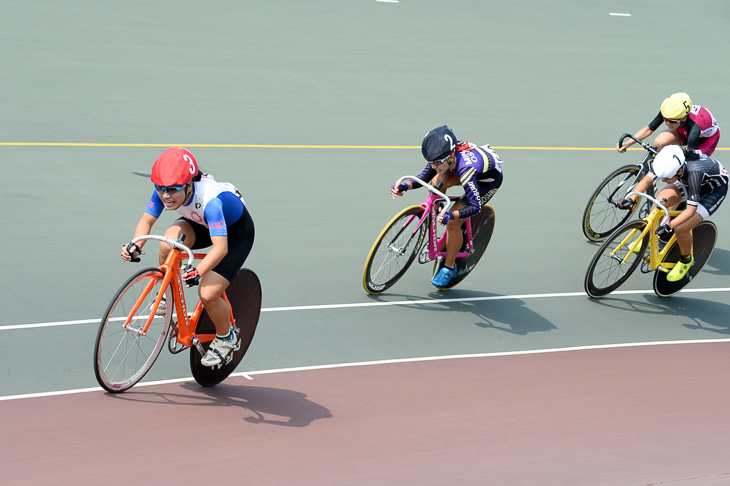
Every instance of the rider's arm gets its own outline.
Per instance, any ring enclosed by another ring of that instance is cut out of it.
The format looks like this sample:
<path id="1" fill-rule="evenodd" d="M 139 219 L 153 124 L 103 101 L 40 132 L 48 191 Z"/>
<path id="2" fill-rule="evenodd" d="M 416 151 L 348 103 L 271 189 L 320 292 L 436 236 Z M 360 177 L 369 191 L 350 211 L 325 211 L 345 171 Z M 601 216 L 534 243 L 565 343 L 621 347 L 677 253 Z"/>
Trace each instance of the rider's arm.
<path id="1" fill-rule="evenodd" d="M 648 173 L 635 187 L 633 192 L 645 192 L 655 181 L 655 175 L 652 173 Z M 629 196 L 632 200 L 636 201 L 638 195 Z"/>
<path id="2" fill-rule="evenodd" d="M 643 140 L 648 137 L 655 132 L 663 122 L 663 118 L 660 112 L 648 125 L 636 132 L 634 137 L 639 140 Z M 617 146 L 617 149 L 621 152 L 625 151 L 627 148 L 636 143 L 633 139 L 629 138 L 621 146 Z"/>
<path id="3" fill-rule="evenodd" d="M 204 214 L 211 237 L 212 247 L 201 261 L 196 268 L 201 277 L 218 265 L 228 253 L 228 246 L 227 223 L 224 214 L 223 206 L 224 202 L 218 198 L 212 198 L 206 205 L 204 209 Z"/>
<path id="4" fill-rule="evenodd" d="M 430 182 L 436 175 L 436 170 L 432 168 L 428 163 L 422 172 L 417 178 L 421 180 L 426 182 Z M 416 189 L 422 187 L 421 185 L 412 181 L 406 181 L 405 183 L 408 187 L 408 189 Z"/>
<path id="5" fill-rule="evenodd" d="M 675 217 L 670 221 L 669 226 L 673 229 L 687 221 L 695 215 L 697 211 L 697 205 L 690 205 L 688 202 L 686 209 L 682 211 L 679 215 Z"/>
<path id="6" fill-rule="evenodd" d="M 211 236 L 212 247 L 201 261 L 196 267 L 201 277 L 218 265 L 228 253 L 228 240 L 227 236 Z"/>
<path id="7" fill-rule="evenodd" d="M 692 120 L 688 118 L 685 127 L 687 130 L 687 151 L 694 151 L 698 149 L 700 142 L 701 130 L 698 124 Z"/>

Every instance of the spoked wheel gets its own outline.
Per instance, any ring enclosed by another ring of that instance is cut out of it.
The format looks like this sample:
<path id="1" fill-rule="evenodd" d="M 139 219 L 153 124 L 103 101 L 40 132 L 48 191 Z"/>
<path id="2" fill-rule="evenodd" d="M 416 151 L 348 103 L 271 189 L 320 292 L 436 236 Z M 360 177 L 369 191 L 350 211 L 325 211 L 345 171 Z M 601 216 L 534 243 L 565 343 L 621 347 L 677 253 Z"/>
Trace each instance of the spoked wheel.
<path id="1" fill-rule="evenodd" d="M 213 367 L 206 367 L 201 364 L 202 357 L 195 346 L 191 347 L 190 356 L 190 365 L 193 376 L 198 383 L 205 387 L 213 386 L 221 382 L 233 372 L 245 355 L 253 339 L 258 322 L 261 308 L 262 294 L 260 282 L 256 274 L 251 270 L 243 268 L 238 273 L 226 290 L 226 294 L 231 304 L 235 321 L 234 328 L 239 340 L 237 346 L 227 357 L 227 361 Z M 215 328 L 206 311 L 203 309 L 195 334 L 215 334 Z M 205 352 L 209 348 L 210 342 L 202 343 Z"/>
<path id="2" fill-rule="evenodd" d="M 456 261 L 456 271 L 449 283 L 445 287 L 436 287 L 441 290 L 446 290 L 452 288 L 464 280 L 469 273 L 473 270 L 486 250 L 494 230 L 495 222 L 495 213 L 493 208 L 486 204 L 483 209 L 476 215 L 471 218 L 473 245 L 474 243 L 474 251 L 468 256 L 464 258 L 458 258 Z M 462 231 L 464 242 L 460 251 L 465 251 L 467 246 L 467 241 L 465 225 L 462 225 Z M 444 260 L 439 258 L 434 265 L 434 275 L 442 268 Z"/>
<path id="3" fill-rule="evenodd" d="M 590 297 L 599 298 L 615 290 L 626 281 L 639 265 L 648 245 L 648 235 L 642 239 L 638 252 L 631 251 L 638 237 L 644 229 L 646 222 L 642 220 L 628 223 L 617 230 L 605 241 L 592 260 L 589 266 L 585 277 L 584 286 L 586 292 Z"/>
<path id="4" fill-rule="evenodd" d="M 692 281 L 701 271 L 711 256 L 715 247 L 717 236 L 717 227 L 712 221 L 703 221 L 692 230 L 693 240 L 693 253 L 694 263 L 687 273 L 685 277 L 680 280 L 675 282 L 671 282 L 666 279 L 668 273 L 660 270 L 656 270 L 654 276 L 654 290 L 657 295 L 661 297 L 669 297 L 678 292 Z M 661 262 L 677 262 L 680 257 L 679 245 L 675 242 L 665 255 Z"/>
<path id="5" fill-rule="evenodd" d="M 97 380 L 104 389 L 113 393 L 123 392 L 141 380 L 153 365 L 165 343 L 165 339 L 172 319 L 172 292 L 169 286 L 164 290 L 168 306 L 165 316 L 154 316 L 147 331 L 143 330 L 153 309 L 154 302 L 160 290 L 164 274 L 157 268 L 148 268 L 140 271 L 131 277 L 120 289 L 110 304 L 101 322 L 96 341 L 94 355 L 94 369 Z M 141 305 L 134 310 L 142 295 Z M 124 324 L 129 317 L 129 324 Z"/>
<path id="6" fill-rule="evenodd" d="M 617 205 L 631 190 L 637 181 L 640 169 L 638 165 L 626 165 L 616 170 L 604 179 L 591 196 L 583 214 L 582 229 L 585 236 L 592 241 L 600 241 L 604 239 L 620 226 L 629 220 L 641 204 L 637 205 L 631 210 L 618 209 Z"/>
<path id="7" fill-rule="evenodd" d="M 363 284 L 366 291 L 371 294 L 379 294 L 394 285 L 404 274 L 413 262 L 422 247 L 428 226 L 428 220 L 418 227 L 418 225 L 425 209 L 421 206 L 411 206 L 398 213 L 386 226 L 376 240 L 367 258 L 363 273 Z"/>

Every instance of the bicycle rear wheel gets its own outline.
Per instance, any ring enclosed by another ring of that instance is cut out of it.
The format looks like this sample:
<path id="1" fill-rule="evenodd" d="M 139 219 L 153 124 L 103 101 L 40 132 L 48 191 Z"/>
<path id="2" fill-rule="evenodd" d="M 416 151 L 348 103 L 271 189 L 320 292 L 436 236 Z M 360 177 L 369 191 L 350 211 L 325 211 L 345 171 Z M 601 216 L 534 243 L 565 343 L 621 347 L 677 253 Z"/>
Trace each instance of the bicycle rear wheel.
<path id="1" fill-rule="evenodd" d="M 190 365 L 193 376 L 198 383 L 205 387 L 211 387 L 221 382 L 231 374 L 241 361 L 249 348 L 256 330 L 261 309 L 262 293 L 260 282 L 256 274 L 251 269 L 241 268 L 226 290 L 226 294 L 231 304 L 235 321 L 234 331 L 238 336 L 238 343 L 236 347 L 227 357 L 226 362 L 213 367 L 206 367 L 201 364 L 202 357 L 195 346 L 191 347 L 190 358 Z M 196 334 L 210 334 L 215 333 L 215 328 L 204 308 L 196 329 Z M 211 342 L 204 342 L 203 347 L 206 352 Z"/>
<path id="2" fill-rule="evenodd" d="M 454 287 L 466 278 L 469 273 L 473 270 L 485 252 L 493 234 L 495 223 L 495 213 L 493 208 L 489 205 L 485 205 L 481 212 L 471 218 L 472 233 L 472 237 L 474 248 L 473 252 L 465 258 L 458 258 L 456 261 L 456 271 L 449 283 L 445 287 L 436 287 L 441 290 L 447 290 Z M 463 242 L 460 251 L 466 251 L 468 245 L 465 225 L 462 226 Z M 434 276 L 440 270 L 444 263 L 444 259 L 437 259 L 433 267 Z"/>
<path id="3" fill-rule="evenodd" d="M 694 263 L 685 277 L 680 280 L 675 282 L 671 282 L 666 279 L 668 273 L 660 270 L 655 271 L 653 283 L 655 293 L 661 297 L 669 297 L 678 292 L 692 281 L 701 271 L 713 253 L 716 244 L 717 234 L 717 227 L 712 221 L 703 221 L 692 230 L 693 240 L 693 253 Z M 677 262 L 680 257 L 679 245 L 675 242 L 667 252 L 661 262 Z"/>
<path id="4" fill-rule="evenodd" d="M 384 228 L 376 240 L 367 257 L 363 273 L 363 284 L 366 291 L 370 294 L 378 294 L 388 289 L 400 279 L 413 262 L 424 241 L 429 221 L 425 219 L 424 224 L 417 226 L 424 211 L 423 206 L 411 206 L 398 213 Z"/>
<path id="5" fill-rule="evenodd" d="M 155 312 L 154 302 L 161 289 L 164 273 L 156 268 L 149 268 L 137 272 L 119 290 L 107 308 L 97 334 L 94 353 L 94 369 L 97 381 L 106 390 L 113 393 L 123 392 L 141 380 L 153 365 L 165 343 L 165 339 L 171 323 L 173 300 L 170 286 L 164 289 L 167 301 L 168 309 L 164 316 L 154 317 L 146 333 L 142 333 L 142 328 L 147 321 L 150 314 Z M 148 287 L 150 288 L 137 310 L 132 313 L 135 306 Z M 125 326 L 128 317 L 130 322 Z"/>
<path id="6" fill-rule="evenodd" d="M 648 245 L 649 236 L 643 238 L 638 252 L 631 252 L 630 248 L 646 226 L 646 222 L 642 220 L 628 223 L 617 230 L 605 241 L 592 260 L 587 270 L 584 282 L 584 289 L 590 297 L 599 298 L 613 291 L 626 281 L 639 265 Z M 621 262 L 629 255 L 625 263 Z"/>
<path id="7" fill-rule="evenodd" d="M 589 199 L 583 214 L 582 229 L 585 237 L 592 241 L 600 241 L 604 239 L 620 226 L 630 219 L 640 205 L 635 205 L 632 210 L 622 210 L 617 207 L 618 202 L 627 195 L 639 179 L 641 167 L 637 165 L 627 165 L 617 169 L 604 179 Z"/>

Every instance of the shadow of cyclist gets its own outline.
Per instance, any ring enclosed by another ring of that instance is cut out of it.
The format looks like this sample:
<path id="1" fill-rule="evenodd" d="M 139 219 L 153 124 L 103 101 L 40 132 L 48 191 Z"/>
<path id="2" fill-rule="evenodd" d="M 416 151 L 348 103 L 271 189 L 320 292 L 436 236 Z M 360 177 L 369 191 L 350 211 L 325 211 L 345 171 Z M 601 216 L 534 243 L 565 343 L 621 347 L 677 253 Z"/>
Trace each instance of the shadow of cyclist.
<path id="1" fill-rule="evenodd" d="M 604 298 L 595 301 L 596 304 L 616 310 L 633 312 L 644 315 L 651 314 L 685 317 L 692 322 L 681 324 L 688 329 L 730 335 L 730 322 L 727 317 L 730 313 L 730 305 L 719 302 L 700 299 L 692 294 L 678 294 L 668 298 L 661 298 L 652 293 L 643 294 L 644 301 L 637 301 L 617 296 Z"/>
<path id="2" fill-rule="evenodd" d="M 557 328 L 554 324 L 525 306 L 525 301 L 515 298 L 506 298 L 500 294 L 453 289 L 446 292 L 437 291 L 431 292 L 427 298 L 401 294 L 388 294 L 388 299 L 370 295 L 371 300 L 382 302 L 404 301 L 416 301 L 412 304 L 403 304 L 413 308 L 438 312 L 442 311 L 467 313 L 477 317 L 476 326 L 487 329 L 493 329 L 519 335 L 526 335 L 533 332 L 546 332 Z M 462 324 L 464 319 L 454 319 L 450 317 L 447 322 Z"/>
<path id="3" fill-rule="evenodd" d="M 230 385 L 223 383 L 213 387 L 202 387 L 193 381 L 180 384 L 183 393 L 174 393 L 133 389 L 123 394 L 109 395 L 114 398 L 127 401 L 170 404 L 182 406 L 205 407 L 239 407 L 253 414 L 242 418 L 247 422 L 255 424 L 265 424 L 292 427 L 304 427 L 319 419 L 333 418 L 331 412 L 326 408 L 306 398 L 306 394 L 290 390 L 266 387 Z"/>
<path id="4" fill-rule="evenodd" d="M 713 252 L 711 257 L 702 271 L 702 273 L 707 273 L 715 275 L 726 275 L 730 274 L 730 251 L 716 247 Z"/>

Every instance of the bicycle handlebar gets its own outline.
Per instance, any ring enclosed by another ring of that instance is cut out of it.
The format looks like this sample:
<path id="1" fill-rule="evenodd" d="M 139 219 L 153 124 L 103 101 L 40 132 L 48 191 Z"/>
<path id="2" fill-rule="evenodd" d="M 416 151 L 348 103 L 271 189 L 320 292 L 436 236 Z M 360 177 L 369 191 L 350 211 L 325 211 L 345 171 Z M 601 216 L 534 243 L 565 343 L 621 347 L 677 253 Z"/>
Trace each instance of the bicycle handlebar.
<path id="1" fill-rule="evenodd" d="M 188 256 L 188 260 L 186 263 L 186 267 L 190 267 L 194 260 L 194 256 L 192 250 L 188 247 L 182 243 L 185 235 L 181 234 L 182 239 L 178 240 L 173 238 L 166 238 L 162 236 L 156 235 L 143 235 L 135 238 L 129 243 L 135 243 L 142 240 L 148 240 L 152 239 L 161 241 L 166 243 L 173 248 L 177 248 L 186 252 Z"/>
<path id="2" fill-rule="evenodd" d="M 623 144 L 623 142 L 626 138 L 630 138 L 640 145 L 645 149 L 657 155 L 657 148 L 652 145 L 648 144 L 643 141 L 636 138 L 632 135 L 628 133 L 624 133 L 620 138 L 618 144 L 620 148 Z"/>
<path id="3" fill-rule="evenodd" d="M 639 192 L 630 192 L 626 197 L 633 195 L 637 195 L 641 197 L 645 197 L 650 200 L 658 207 L 666 213 L 662 220 L 661 224 L 666 224 L 670 220 L 670 216 L 669 211 L 663 204 L 666 200 L 659 200 L 645 193 Z"/>
<path id="4" fill-rule="evenodd" d="M 434 186 L 421 180 L 414 176 L 407 175 L 402 177 L 395 183 L 395 188 L 406 180 L 410 180 L 418 183 L 423 187 L 424 187 L 430 192 L 438 197 L 438 199 L 443 199 L 447 203 L 446 210 L 450 209 L 450 207 L 456 202 L 453 201 L 447 196 Z"/>

